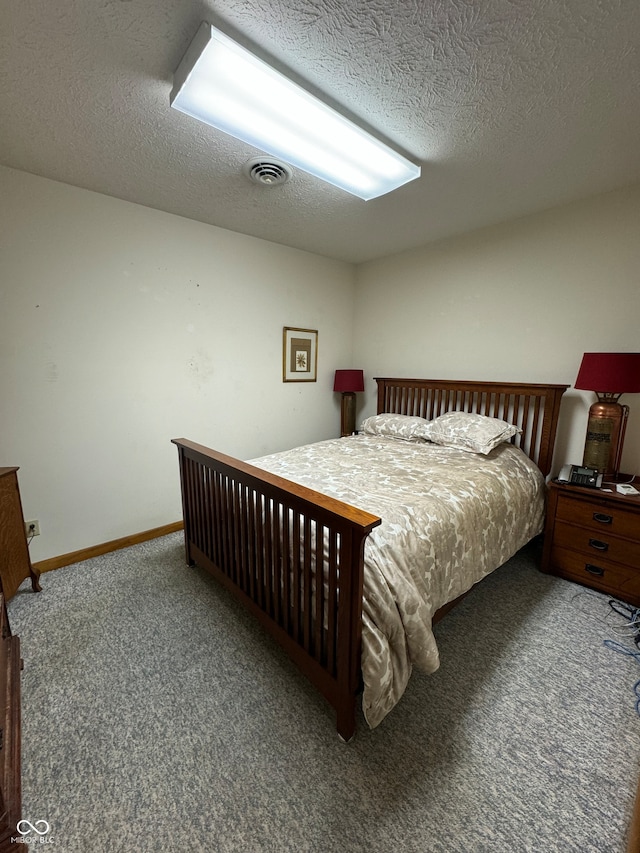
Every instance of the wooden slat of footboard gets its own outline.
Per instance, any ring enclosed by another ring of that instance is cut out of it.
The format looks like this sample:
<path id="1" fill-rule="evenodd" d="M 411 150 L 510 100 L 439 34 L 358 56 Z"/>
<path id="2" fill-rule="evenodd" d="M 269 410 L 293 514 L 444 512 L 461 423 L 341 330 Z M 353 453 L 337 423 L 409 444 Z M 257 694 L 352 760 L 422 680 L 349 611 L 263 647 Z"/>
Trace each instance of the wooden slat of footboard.
<path id="1" fill-rule="evenodd" d="M 239 597 L 285 648 L 300 668 L 336 707 L 339 734 L 348 739 L 355 731 L 355 698 L 359 688 L 364 542 L 371 529 L 381 523 L 380 518 L 184 439 L 176 439 L 180 460 L 187 562 L 202 564 Z"/>
<path id="2" fill-rule="evenodd" d="M 327 585 L 327 620 L 329 628 L 326 633 L 326 646 L 325 653 L 328 660 L 335 660 L 336 617 L 337 605 L 338 575 L 338 534 L 333 531 L 328 531 L 328 562 L 326 583 Z"/>
<path id="3" fill-rule="evenodd" d="M 315 609 L 313 614 L 315 629 L 314 642 L 316 651 L 322 658 L 326 652 L 326 647 L 323 641 L 324 635 L 323 628 L 323 624 L 325 620 L 326 604 L 326 583 L 316 584 L 315 597 Z M 319 565 L 325 565 L 325 526 L 317 525 L 315 530 L 316 542 L 316 560 Z"/>
<path id="4" fill-rule="evenodd" d="M 300 520 L 299 514 L 293 513 L 291 546 L 286 553 L 288 557 L 287 574 L 291 579 L 290 599 L 287 601 L 288 609 L 291 614 L 291 631 L 295 640 L 299 642 L 300 634 L 301 600 L 300 553 L 301 549 Z M 288 511 L 283 506 L 283 512 Z"/>
<path id="5" fill-rule="evenodd" d="M 316 644 L 311 641 L 315 634 L 313 629 L 314 621 L 313 599 L 321 594 L 323 583 L 315 584 L 315 578 L 312 573 L 312 553 L 314 557 L 314 561 L 318 559 L 318 565 L 323 565 L 319 558 L 314 535 L 312 538 L 312 529 L 311 519 L 306 515 L 303 524 L 303 542 L 312 543 L 313 547 L 304 548 L 302 555 L 302 574 L 303 578 L 302 589 L 303 599 L 301 603 L 301 609 L 303 621 L 302 632 L 302 640 L 304 648 L 314 655 Z"/>
<path id="6" fill-rule="evenodd" d="M 291 599 L 292 595 L 291 588 L 292 584 L 291 571 L 292 529 L 290 513 L 283 511 L 282 505 L 279 503 L 275 505 L 277 511 L 272 517 L 274 539 L 275 538 L 282 542 L 279 558 L 280 570 L 280 577 L 282 585 L 282 595 L 280 609 L 282 624 L 287 633 L 291 633 L 292 629 Z M 274 596 L 279 597 L 279 588 L 274 586 Z M 278 524 L 279 520 L 282 526 L 279 531 Z"/>

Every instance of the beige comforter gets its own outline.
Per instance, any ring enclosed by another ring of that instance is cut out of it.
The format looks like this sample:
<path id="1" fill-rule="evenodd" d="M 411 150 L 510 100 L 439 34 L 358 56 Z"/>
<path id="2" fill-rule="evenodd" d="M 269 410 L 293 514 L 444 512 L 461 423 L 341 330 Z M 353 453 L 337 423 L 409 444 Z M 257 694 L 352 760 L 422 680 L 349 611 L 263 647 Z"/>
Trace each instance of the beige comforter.
<path id="1" fill-rule="evenodd" d="M 428 443 L 414 443 L 380 436 L 358 435 L 309 445 L 254 460 L 252 464 L 381 516 L 383 523 L 372 531 L 365 544 L 362 668 L 364 681 L 363 712 L 370 727 L 378 725 L 403 695 L 413 666 L 427 673 L 436 671 L 440 662 L 432 627 L 432 616 L 438 608 L 462 594 L 505 561 L 542 530 L 544 510 L 544 480 L 538 468 L 517 448 L 505 443 L 486 456 Z"/>

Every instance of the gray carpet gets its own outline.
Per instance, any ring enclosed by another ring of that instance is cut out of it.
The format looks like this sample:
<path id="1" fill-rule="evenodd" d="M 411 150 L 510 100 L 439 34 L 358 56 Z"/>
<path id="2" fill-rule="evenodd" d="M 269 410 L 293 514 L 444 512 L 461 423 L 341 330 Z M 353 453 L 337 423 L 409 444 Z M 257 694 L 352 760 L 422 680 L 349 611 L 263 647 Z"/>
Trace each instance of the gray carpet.
<path id="1" fill-rule="evenodd" d="M 43 575 L 41 594 L 33 595 L 27 582 L 8 606 L 12 630 L 21 637 L 23 659 L 23 818 L 48 821 L 55 851 L 137 851 L 284 852 L 457 853 L 623 852 L 640 762 L 640 723 L 632 687 L 640 676 L 638 662 L 603 645 L 607 637 L 632 646 L 622 633 L 626 621 L 612 613 L 605 598 L 536 571 L 534 548 L 526 549 L 484 582 L 436 628 L 442 666 L 434 676 L 415 674 L 401 703 L 378 729 L 371 731 L 361 719 L 356 740 L 346 746 L 337 738 L 332 711 L 262 631 L 204 571 L 185 568 L 181 535 L 177 534 Z"/>

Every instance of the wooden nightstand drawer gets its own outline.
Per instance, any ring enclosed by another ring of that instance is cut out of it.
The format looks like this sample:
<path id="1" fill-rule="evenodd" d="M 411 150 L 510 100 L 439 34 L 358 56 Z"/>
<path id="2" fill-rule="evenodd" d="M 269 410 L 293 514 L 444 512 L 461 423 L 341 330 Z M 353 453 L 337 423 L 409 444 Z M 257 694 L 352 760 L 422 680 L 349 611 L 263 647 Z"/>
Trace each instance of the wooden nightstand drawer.
<path id="1" fill-rule="evenodd" d="M 568 579 L 591 587 L 640 607 L 640 495 L 625 496 L 614 490 L 596 490 L 551 481 L 548 493 L 543 553 L 541 567 L 543 571 L 557 574 Z M 640 489 L 640 478 L 634 478 L 633 485 Z"/>
<path id="2" fill-rule="evenodd" d="M 596 558 L 592 560 L 577 552 L 554 545 L 551 558 L 554 570 L 568 578 L 587 585 L 595 587 L 625 600 L 638 600 L 640 596 L 640 571 L 630 567 Z"/>
<path id="3" fill-rule="evenodd" d="M 583 526 L 605 536 L 606 533 L 636 539 L 640 539 L 640 517 L 637 512 L 629 511 L 602 500 L 595 499 L 591 501 L 575 498 L 569 495 L 562 494 L 558 496 L 556 519 Z"/>
<path id="4" fill-rule="evenodd" d="M 598 561 L 598 559 L 622 563 L 630 567 L 640 570 L 640 542 L 623 539 L 613 535 L 605 529 L 599 529 L 595 531 L 591 528 L 581 527 L 561 521 L 556 521 L 554 533 L 554 545 L 579 551 L 585 555 L 588 560 Z"/>

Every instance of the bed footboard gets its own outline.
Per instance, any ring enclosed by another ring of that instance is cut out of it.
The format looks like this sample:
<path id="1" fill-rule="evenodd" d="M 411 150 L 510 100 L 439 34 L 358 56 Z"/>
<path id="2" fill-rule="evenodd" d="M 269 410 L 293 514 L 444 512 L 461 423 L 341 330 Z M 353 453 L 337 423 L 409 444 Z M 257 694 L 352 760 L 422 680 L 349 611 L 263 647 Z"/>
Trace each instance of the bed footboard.
<path id="1" fill-rule="evenodd" d="M 212 573 L 250 610 L 336 710 L 338 733 L 347 741 L 355 734 L 355 703 L 360 686 L 361 622 L 365 538 L 381 522 L 380 518 L 185 439 L 173 439 L 179 453 L 187 564 L 198 564 Z"/>

